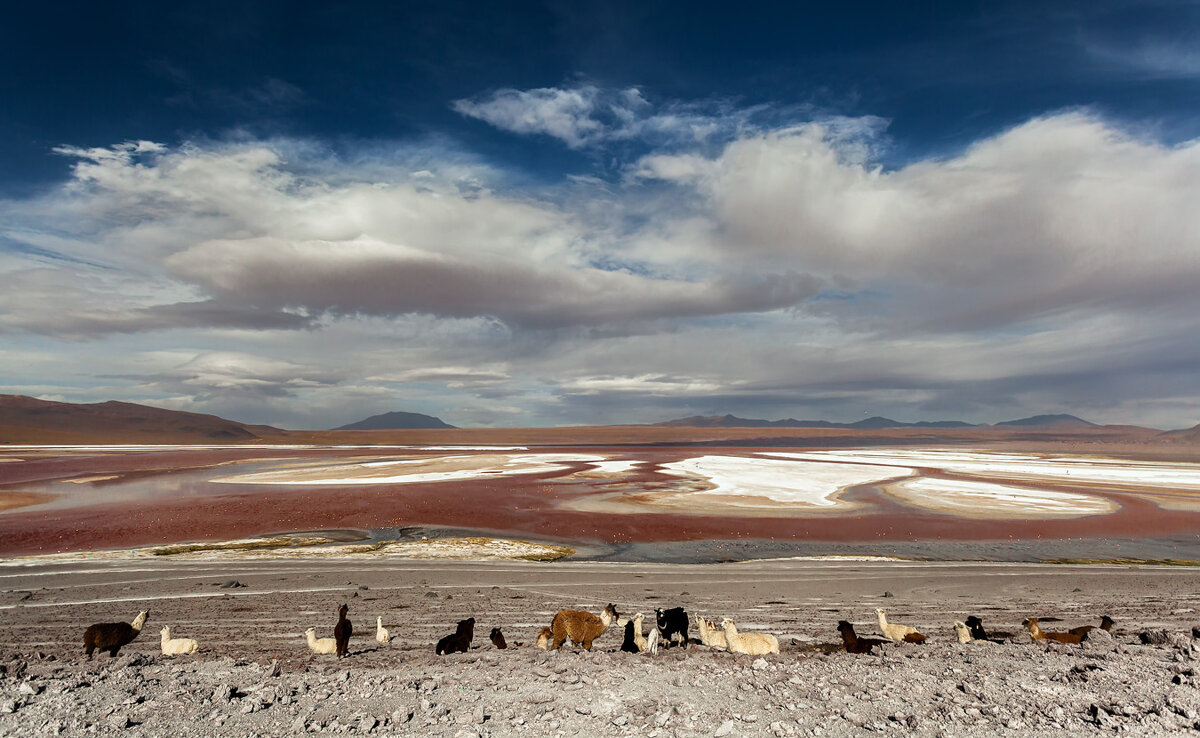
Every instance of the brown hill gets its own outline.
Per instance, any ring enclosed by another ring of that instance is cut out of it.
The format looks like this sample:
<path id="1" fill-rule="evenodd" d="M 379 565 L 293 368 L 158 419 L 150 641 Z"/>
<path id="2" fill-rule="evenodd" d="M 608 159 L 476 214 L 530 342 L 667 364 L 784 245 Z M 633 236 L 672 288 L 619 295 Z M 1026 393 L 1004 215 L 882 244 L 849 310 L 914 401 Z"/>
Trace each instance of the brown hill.
<path id="1" fill-rule="evenodd" d="M 1161 434 L 1161 439 L 1179 442 L 1195 443 L 1200 442 L 1200 424 L 1186 429 L 1167 431 Z"/>
<path id="2" fill-rule="evenodd" d="M 236 443 L 261 441 L 266 436 L 285 433 L 269 426 L 249 426 L 212 415 L 176 411 L 117 401 L 88 404 L 56 402 L 18 395 L 0 395 L 0 443 L 71 443 L 75 444 L 174 443 Z"/>

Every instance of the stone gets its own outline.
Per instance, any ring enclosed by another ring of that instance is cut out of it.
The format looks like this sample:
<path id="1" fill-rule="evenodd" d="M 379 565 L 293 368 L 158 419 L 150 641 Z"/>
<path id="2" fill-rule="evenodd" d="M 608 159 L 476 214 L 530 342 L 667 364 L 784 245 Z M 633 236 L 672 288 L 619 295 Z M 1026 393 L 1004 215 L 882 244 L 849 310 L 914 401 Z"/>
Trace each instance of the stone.
<path id="1" fill-rule="evenodd" d="M 733 730 L 734 726 L 733 720 L 725 720 L 716 730 L 714 734 L 714 738 L 722 738 L 731 734 Z"/>
<path id="2" fill-rule="evenodd" d="M 1138 634 L 1139 640 L 1143 645 L 1165 645 L 1170 641 L 1170 637 L 1166 630 L 1160 629 L 1153 629 L 1142 632 Z"/>

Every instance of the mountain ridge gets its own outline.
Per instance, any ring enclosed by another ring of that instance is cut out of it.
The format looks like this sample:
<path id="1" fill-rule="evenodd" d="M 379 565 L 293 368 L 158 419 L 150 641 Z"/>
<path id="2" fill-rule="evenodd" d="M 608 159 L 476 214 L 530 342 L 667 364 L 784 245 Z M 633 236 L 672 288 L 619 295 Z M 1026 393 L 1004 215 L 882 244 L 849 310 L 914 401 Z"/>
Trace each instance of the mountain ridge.
<path id="1" fill-rule="evenodd" d="M 438 417 L 424 414 L 402 411 L 393 411 L 372 416 L 356 422 L 330 429 L 336 431 L 369 430 L 409 430 L 432 429 L 456 429 L 456 426 L 447 424 Z"/>
<path id="2" fill-rule="evenodd" d="M 851 423 L 841 423 L 823 420 L 798 420 L 791 418 L 776 420 L 742 418 L 729 414 L 719 416 L 692 416 L 651 424 L 660 427 L 765 427 L 830 428 L 867 430 L 880 430 L 892 428 L 955 428 L 988 427 L 988 424 L 974 424 L 956 420 L 902 422 L 879 416 L 875 416 Z M 1062 414 L 1052 415 L 1048 414 L 995 423 L 991 426 L 1055 428 L 1074 427 L 1100 427 L 1095 424 L 1072 415 Z"/>

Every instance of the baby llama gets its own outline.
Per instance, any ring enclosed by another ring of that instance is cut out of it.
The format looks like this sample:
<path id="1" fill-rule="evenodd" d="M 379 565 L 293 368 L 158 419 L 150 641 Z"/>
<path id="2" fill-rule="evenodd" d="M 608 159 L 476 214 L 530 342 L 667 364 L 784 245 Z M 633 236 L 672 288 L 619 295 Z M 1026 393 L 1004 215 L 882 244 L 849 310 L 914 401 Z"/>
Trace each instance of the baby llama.
<path id="1" fill-rule="evenodd" d="M 198 643 L 195 639 L 185 638 L 171 638 L 170 626 L 164 625 L 160 632 L 161 636 L 161 652 L 165 655 L 193 654 L 198 651 Z"/>

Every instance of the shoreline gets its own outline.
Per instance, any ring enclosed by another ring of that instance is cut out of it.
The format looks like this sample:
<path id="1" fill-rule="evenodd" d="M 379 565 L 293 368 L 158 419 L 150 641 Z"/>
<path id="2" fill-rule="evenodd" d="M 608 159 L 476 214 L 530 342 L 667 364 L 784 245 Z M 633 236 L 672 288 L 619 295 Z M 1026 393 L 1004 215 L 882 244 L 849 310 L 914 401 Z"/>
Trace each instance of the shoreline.
<path id="1" fill-rule="evenodd" d="M 18 562 L 155 559 L 160 560 L 198 558 L 230 562 L 275 556 L 290 559 L 336 559 L 349 561 L 441 559 L 471 561 L 536 558 L 576 563 L 710 564 L 791 560 L 851 559 L 905 561 L 928 563 L 989 563 L 1062 564 L 1084 562 L 1118 565 L 1200 566 L 1200 533 L 1185 537 L 1124 539 L 1016 540 L 854 542 L 804 541 L 760 539 L 713 539 L 678 541 L 610 543 L 506 535 L 490 530 L 428 526 L 406 526 L 398 529 L 370 530 L 333 529 L 286 532 L 222 541 L 185 541 L 175 543 L 51 553 L 0 556 L 0 566 Z M 438 550 L 467 541 L 459 552 Z"/>

